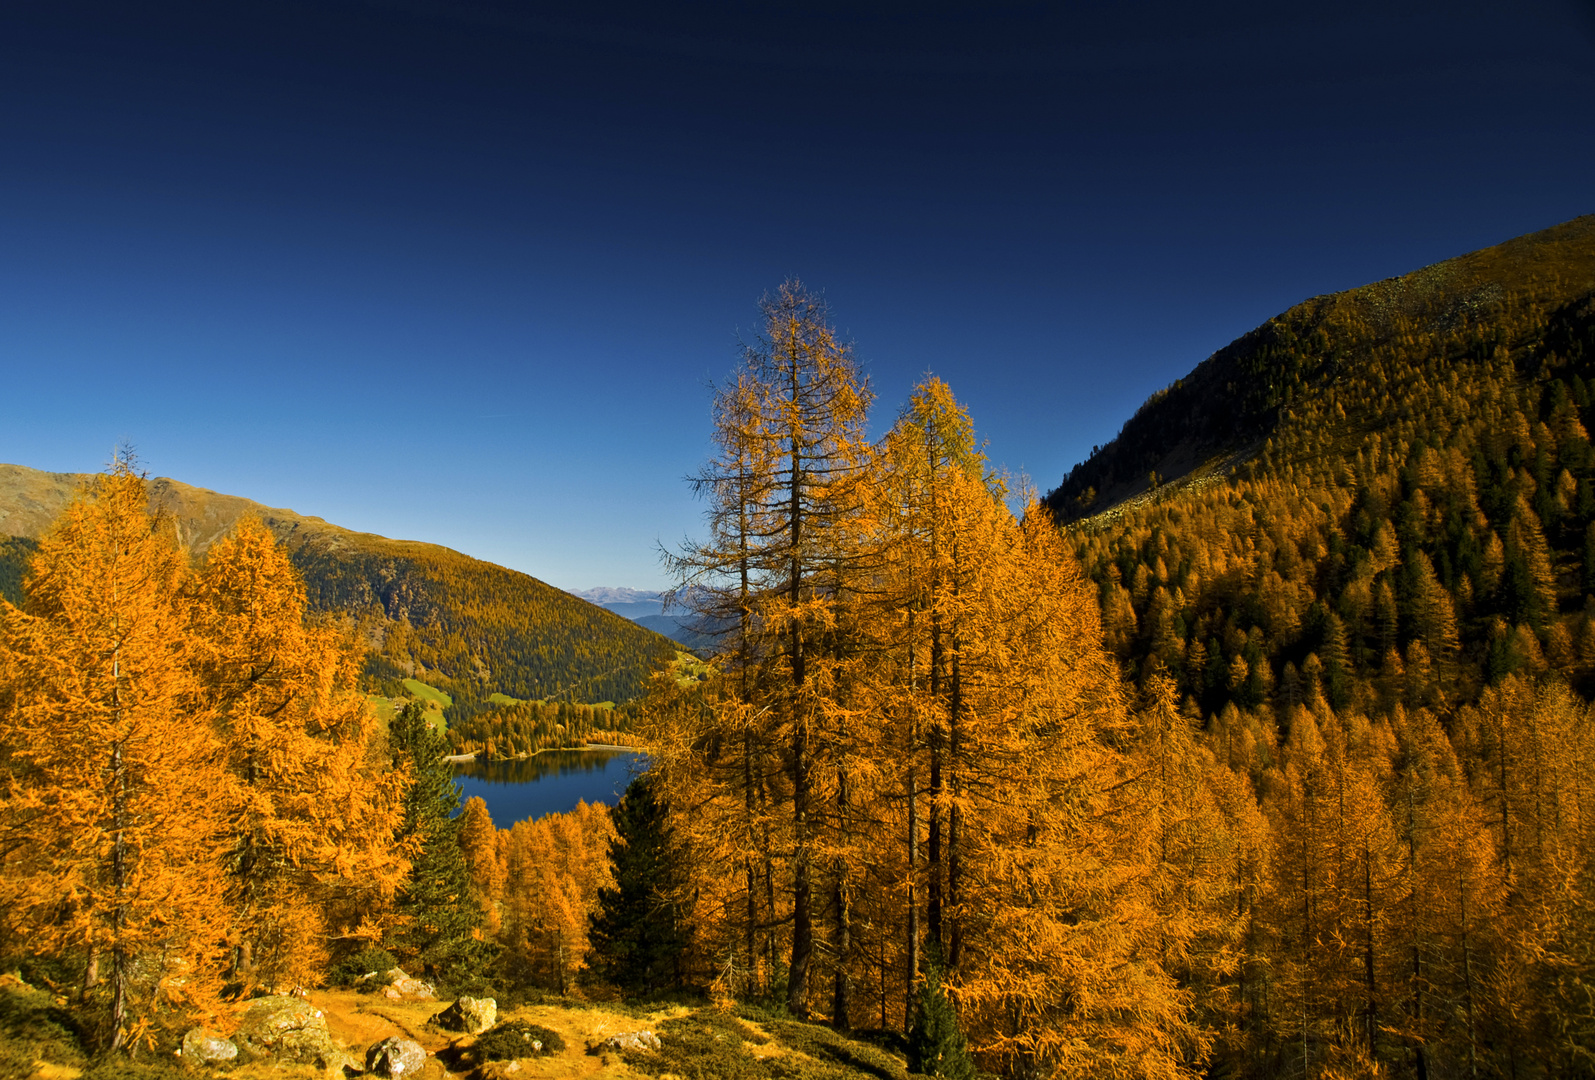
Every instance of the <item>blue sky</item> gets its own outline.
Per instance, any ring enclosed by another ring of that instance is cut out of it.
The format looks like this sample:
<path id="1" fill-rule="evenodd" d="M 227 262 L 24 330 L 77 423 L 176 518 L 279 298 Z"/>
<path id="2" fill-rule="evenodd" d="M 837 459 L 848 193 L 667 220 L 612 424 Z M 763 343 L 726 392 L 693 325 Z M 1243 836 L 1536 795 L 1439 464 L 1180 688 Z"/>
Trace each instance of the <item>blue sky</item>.
<path id="1" fill-rule="evenodd" d="M 945 377 L 969 407 L 995 461 L 1049 489 L 1153 392 L 1259 322 L 1307 296 L 1348 288 L 1595 211 L 1595 9 L 1588 3 L 1279 5 L 804 3 L 565 6 L 486 0 L 336 0 L 135 5 L 23 0 L 0 7 L 0 363 L 9 389 L 0 460 L 58 471 L 96 470 L 127 439 L 152 472 L 387 535 L 442 543 L 567 587 L 664 585 L 656 547 L 698 530 L 701 512 L 682 481 L 707 453 L 710 385 L 730 371 L 760 295 L 791 275 L 824 292 L 872 378 L 882 429 L 925 371 Z"/>

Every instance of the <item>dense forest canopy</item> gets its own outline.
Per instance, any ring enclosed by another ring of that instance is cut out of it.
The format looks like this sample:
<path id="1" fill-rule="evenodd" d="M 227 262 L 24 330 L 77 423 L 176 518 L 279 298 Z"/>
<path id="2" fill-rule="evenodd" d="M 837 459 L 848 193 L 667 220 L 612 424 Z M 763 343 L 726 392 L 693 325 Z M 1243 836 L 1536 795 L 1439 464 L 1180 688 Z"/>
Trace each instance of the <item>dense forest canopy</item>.
<path id="1" fill-rule="evenodd" d="M 1511 671 L 1554 669 L 1588 694 L 1595 635 L 1584 608 L 1595 587 L 1595 467 L 1587 432 L 1595 367 L 1595 219 L 1588 218 L 1390 281 L 1300 305 L 1205 363 L 1186 382 L 1150 401 L 1119 437 L 1049 496 L 1049 505 L 1071 518 L 1093 486 L 1107 492 L 1127 472 L 1185 455 L 1223 458 L 1237 447 L 1166 422 L 1169 410 L 1204 406 L 1191 396 L 1226 368 L 1251 395 L 1247 421 L 1233 426 L 1251 450 L 1244 463 L 1149 491 L 1070 527 L 1077 553 L 1098 585 L 1108 642 L 1134 677 L 1154 656 L 1206 713 L 1276 700 L 1296 704 L 1320 681 L 1335 707 L 1463 703 Z"/>

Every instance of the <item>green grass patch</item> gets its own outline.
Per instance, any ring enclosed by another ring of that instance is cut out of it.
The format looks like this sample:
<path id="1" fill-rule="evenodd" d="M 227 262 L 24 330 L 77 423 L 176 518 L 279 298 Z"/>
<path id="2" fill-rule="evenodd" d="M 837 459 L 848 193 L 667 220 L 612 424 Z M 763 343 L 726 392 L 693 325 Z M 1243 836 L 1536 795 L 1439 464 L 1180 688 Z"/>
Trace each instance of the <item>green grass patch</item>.
<path id="1" fill-rule="evenodd" d="M 505 706 L 511 706 L 520 704 L 531 703 L 524 699 L 519 699 L 499 692 L 495 692 L 487 699 L 490 704 Z"/>
<path id="2" fill-rule="evenodd" d="M 425 709 L 425 717 L 428 723 L 440 735 L 446 734 L 448 725 L 443 710 L 453 705 L 453 698 L 445 692 L 413 678 L 402 679 L 402 685 L 414 698 L 422 703 Z"/>
<path id="3" fill-rule="evenodd" d="M 406 678 L 401 682 L 405 689 L 414 697 L 421 700 L 437 704 L 441 708 L 445 708 L 453 705 L 453 698 L 448 694 L 416 679 Z"/>
<path id="4" fill-rule="evenodd" d="M 50 992 L 28 987 L 11 986 L 0 989 L 0 1076 L 27 1076 L 33 1073 L 35 1060 L 76 1068 L 86 1068 L 89 1057 L 84 1048 L 84 1036 L 77 1019 L 65 1010 L 57 1007 Z"/>
<path id="5" fill-rule="evenodd" d="M 392 699 L 374 694 L 367 696 L 367 705 L 375 717 L 384 725 L 390 724 L 400 710 Z"/>
<path id="6" fill-rule="evenodd" d="M 701 681 L 707 681 L 713 674 L 712 666 L 693 653 L 678 649 L 671 665 L 671 672 L 678 685 L 686 686 Z"/>

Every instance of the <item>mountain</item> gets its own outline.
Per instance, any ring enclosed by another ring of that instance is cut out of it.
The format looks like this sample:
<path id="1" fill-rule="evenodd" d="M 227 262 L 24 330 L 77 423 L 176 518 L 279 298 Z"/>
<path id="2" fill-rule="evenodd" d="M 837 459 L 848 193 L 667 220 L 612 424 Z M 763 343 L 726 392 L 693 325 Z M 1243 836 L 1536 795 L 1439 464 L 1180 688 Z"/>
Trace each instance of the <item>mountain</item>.
<path id="1" fill-rule="evenodd" d="M 1595 217 L 1584 218 L 1361 288 L 1305 301 L 1239 338 L 1144 404 L 1112 442 L 1075 467 L 1045 501 L 1073 535 L 1080 560 L 1099 586 L 1108 641 L 1134 675 L 1156 657 L 1204 712 L 1299 699 L 1310 682 L 1328 686 L 1336 703 L 1372 709 L 1398 701 L 1455 704 L 1514 670 L 1554 670 L 1587 694 L 1595 690 L 1595 457 L 1587 439 L 1595 410 Z"/>
<path id="2" fill-rule="evenodd" d="M 588 600 L 692 649 L 713 651 L 715 638 L 697 629 L 697 619 L 678 605 L 667 614 L 664 609 L 665 593 L 620 587 L 598 587 L 593 589 L 573 591 L 572 595 Z"/>
<path id="3" fill-rule="evenodd" d="M 596 587 L 588 590 L 572 590 L 572 594 L 595 604 L 608 607 L 619 604 L 637 603 L 658 605 L 662 600 L 664 592 L 641 590 L 625 587 Z"/>
<path id="4" fill-rule="evenodd" d="M 285 545 L 305 580 L 312 608 L 353 618 L 371 647 L 367 673 L 378 683 L 415 675 L 447 689 L 457 701 L 452 715 L 463 715 L 496 691 L 517 699 L 561 699 L 580 702 L 625 701 L 642 694 L 650 669 L 673 658 L 675 646 L 658 634 L 523 573 L 478 560 L 441 546 L 351 531 L 316 518 L 191 486 L 166 477 L 150 482 L 151 508 L 171 514 L 181 541 L 199 557 L 245 513 L 255 513 Z M 0 464 L 0 580 L 0 591 L 14 602 L 20 601 L 22 572 L 35 543 L 87 477 Z"/>

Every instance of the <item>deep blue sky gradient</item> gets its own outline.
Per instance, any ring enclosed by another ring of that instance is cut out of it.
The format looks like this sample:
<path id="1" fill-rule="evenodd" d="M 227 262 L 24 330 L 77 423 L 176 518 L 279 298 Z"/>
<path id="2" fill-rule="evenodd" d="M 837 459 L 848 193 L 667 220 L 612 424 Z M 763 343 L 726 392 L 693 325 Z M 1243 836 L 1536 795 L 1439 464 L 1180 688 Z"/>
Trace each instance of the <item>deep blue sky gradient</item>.
<path id="1" fill-rule="evenodd" d="M 708 451 L 710 384 L 730 371 L 760 295 L 791 274 L 823 292 L 873 378 L 880 431 L 926 370 L 946 378 L 969 407 L 995 461 L 1048 489 L 1155 391 L 1229 341 L 1289 306 L 1595 211 L 1595 8 L 1576 2 L 1291 5 L 797 3 L 552 6 L 493 0 L 295 0 L 138 4 L 16 0 L 0 7 L 0 362 L 8 391 L 0 460 L 60 471 L 94 471 L 125 438 L 156 473 L 382 534 L 439 542 L 570 587 L 664 585 L 655 546 L 698 530 L 701 511 L 682 482 Z"/>

